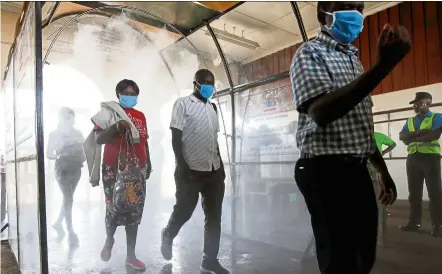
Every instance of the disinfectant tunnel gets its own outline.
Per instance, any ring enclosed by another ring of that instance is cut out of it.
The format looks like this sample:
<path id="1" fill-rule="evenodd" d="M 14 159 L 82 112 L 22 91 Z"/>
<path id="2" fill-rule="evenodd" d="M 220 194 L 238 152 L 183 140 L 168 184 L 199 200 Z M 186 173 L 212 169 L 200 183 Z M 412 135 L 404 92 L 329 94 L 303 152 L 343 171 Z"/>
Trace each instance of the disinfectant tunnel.
<path id="1" fill-rule="evenodd" d="M 72 245 L 66 237 L 60 237 L 59 220 L 66 202 L 63 190 L 57 182 L 55 162 L 49 157 L 53 132 L 73 122 L 78 138 L 86 138 L 93 128 L 91 117 L 99 111 L 101 101 L 116 101 L 116 84 L 124 79 L 134 80 L 139 88 L 138 108 L 146 117 L 153 171 L 146 187 L 146 199 L 143 218 L 138 233 L 137 256 L 146 263 L 148 273 L 195 273 L 201 258 L 204 224 L 204 211 L 198 206 L 190 221 L 184 226 L 175 242 L 174 258 L 170 264 L 162 259 L 160 254 L 161 230 L 166 224 L 175 202 L 175 159 L 172 147 L 170 124 L 173 104 L 178 98 L 192 94 L 194 74 L 200 69 L 209 69 L 215 76 L 215 94 L 211 101 L 217 106 L 220 128 L 218 142 L 227 177 L 223 206 L 220 261 L 235 273 L 252 273 L 249 264 L 252 260 L 261 273 L 281 273 L 301 266 L 301 262 L 311 255 L 313 243 L 308 211 L 293 178 L 293 168 L 299 153 L 294 144 L 297 116 L 293 103 L 288 72 L 291 58 L 299 45 L 316 34 L 309 29 L 309 37 L 302 23 L 301 14 L 316 14 L 316 4 L 291 2 L 277 3 L 278 12 L 284 11 L 282 29 L 268 23 L 269 18 L 254 18 L 252 11 L 266 6 L 251 2 L 27 2 L 18 24 L 5 75 L 4 93 L 6 129 L 5 137 L 6 177 L 8 208 L 8 238 L 23 273 L 125 273 L 124 264 L 126 245 L 124 228 L 117 229 L 114 255 L 109 263 L 100 261 L 100 251 L 105 240 L 105 195 L 102 185 L 91 187 L 86 165 L 78 172 L 78 184 L 73 185 L 72 225 L 80 244 Z M 249 64 L 267 55 L 268 49 L 273 50 L 258 71 Z M 286 44 L 295 45 L 282 50 L 275 44 L 284 37 L 290 37 Z"/>

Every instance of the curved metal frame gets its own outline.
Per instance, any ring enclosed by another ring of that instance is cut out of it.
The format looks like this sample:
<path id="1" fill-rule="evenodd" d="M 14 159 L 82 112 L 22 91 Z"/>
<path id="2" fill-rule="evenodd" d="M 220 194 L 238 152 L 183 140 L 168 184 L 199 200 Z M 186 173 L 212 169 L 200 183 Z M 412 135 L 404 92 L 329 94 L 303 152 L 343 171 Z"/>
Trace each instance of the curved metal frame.
<path id="1" fill-rule="evenodd" d="M 34 2 L 35 8 L 35 29 L 40 31 L 35 31 L 35 74 L 36 84 L 35 104 L 36 140 L 36 155 L 38 184 L 38 202 L 39 230 L 40 258 L 41 260 L 40 265 L 41 273 L 49 273 L 48 258 L 47 231 L 46 208 L 46 200 L 45 167 L 44 157 L 45 153 L 44 148 L 44 132 L 43 123 L 44 119 L 43 114 L 43 73 L 42 50 L 42 28 L 41 24 L 42 18 L 42 3 L 38 2 Z"/>
<path id="2" fill-rule="evenodd" d="M 159 55 L 170 75 L 174 83 L 178 90 L 178 86 L 175 80 L 174 75 L 169 65 L 166 61 L 164 57 L 163 52 L 159 50 L 157 50 L 157 51 Z M 82 13 L 83 12 L 74 12 L 70 13 L 64 14 L 61 16 L 59 16 L 54 19 L 49 20 L 49 23 L 46 23 L 46 25 L 42 25 L 42 29 L 43 29 L 48 26 L 51 22 L 55 22 L 66 17 L 71 16 L 78 15 Z M 134 30 L 140 33 L 142 37 L 154 47 L 155 47 L 155 45 L 149 37 L 141 30 L 137 28 L 137 27 L 130 24 L 126 24 L 129 26 Z M 87 15 L 94 15 L 101 16 L 109 18 L 113 16 L 114 15 L 109 15 L 104 13 L 96 12 L 91 12 Z M 47 57 L 49 57 L 50 51 L 49 47 L 46 53 L 45 57 L 44 64 L 51 64 L 47 61 Z"/>
<path id="3" fill-rule="evenodd" d="M 290 74 L 287 72 L 275 75 L 246 84 L 234 86 L 232 79 L 229 65 L 216 36 L 211 28 L 210 23 L 206 22 L 206 26 L 216 46 L 219 55 L 220 55 L 230 87 L 217 93 L 218 103 L 220 96 L 230 94 L 231 102 L 231 114 L 232 132 L 231 136 L 232 140 L 231 162 L 231 166 L 230 170 L 231 174 L 232 192 L 232 201 L 231 216 L 232 236 L 235 240 L 236 236 L 236 178 L 236 144 L 237 140 L 236 127 L 236 119 L 235 98 L 234 93 L 244 91 L 251 88 L 275 81 L 286 77 Z M 303 42 L 307 42 L 308 39 L 299 9 L 297 3 L 292 1 L 291 6 L 298 23 L 303 40 Z M 227 140 L 227 133 L 226 138 Z"/>
<path id="4" fill-rule="evenodd" d="M 37 84 L 36 97 L 37 95 L 36 106 L 37 140 L 37 155 L 41 155 L 37 159 L 37 164 L 39 173 L 38 177 L 39 191 L 39 209 L 43 216 L 40 219 L 40 230 L 46 223 L 46 207 L 44 199 L 45 195 L 44 182 L 44 159 L 41 158 L 44 156 L 43 131 L 43 114 L 42 110 L 43 106 L 42 93 L 42 64 L 46 63 L 48 57 L 57 39 L 70 23 L 84 15 L 107 9 L 118 9 L 122 11 L 128 10 L 150 16 L 162 22 L 170 27 L 177 33 L 181 35 L 193 48 L 205 67 L 207 68 L 206 61 L 199 51 L 187 37 L 176 28 L 163 19 L 147 11 L 133 7 L 121 5 L 107 5 L 109 6 L 98 7 L 76 15 L 61 28 L 56 33 L 44 57 L 40 54 L 36 56 L 41 62 L 36 64 L 36 77 L 41 79 Z M 231 117 L 232 121 L 232 152 L 227 152 L 232 155 L 231 164 L 231 177 L 233 189 L 235 190 L 236 182 L 236 177 L 235 167 L 237 163 L 235 158 L 236 150 L 236 146 L 235 99 L 234 92 L 238 92 L 246 90 L 253 87 L 272 82 L 287 76 L 287 72 L 282 74 L 273 76 L 246 84 L 234 86 L 231 75 L 230 68 L 223 51 L 216 36 L 210 26 L 210 23 L 206 22 L 206 26 L 210 33 L 222 60 L 226 75 L 228 79 L 230 88 L 228 90 L 231 100 L 232 113 Z M 40 235 L 40 243 L 42 250 L 41 262 L 43 273 L 47 273 L 47 235 Z M 295 2 L 291 2 L 292 8 L 298 22 L 298 24 L 304 42 L 308 41 L 299 8 Z M 36 42 L 39 38 L 40 44 L 42 39 L 41 10 L 40 4 L 36 3 L 36 8 L 38 5 L 38 11 L 35 19 L 41 21 L 36 27 Z M 232 202 L 232 235 L 236 236 L 236 212 L 236 194 L 234 191 Z M 174 78 L 169 66 L 165 60 L 159 52 L 170 73 L 172 78 Z M 52 22 L 52 15 L 45 27 Z M 147 42 L 152 43 L 148 37 Z"/>

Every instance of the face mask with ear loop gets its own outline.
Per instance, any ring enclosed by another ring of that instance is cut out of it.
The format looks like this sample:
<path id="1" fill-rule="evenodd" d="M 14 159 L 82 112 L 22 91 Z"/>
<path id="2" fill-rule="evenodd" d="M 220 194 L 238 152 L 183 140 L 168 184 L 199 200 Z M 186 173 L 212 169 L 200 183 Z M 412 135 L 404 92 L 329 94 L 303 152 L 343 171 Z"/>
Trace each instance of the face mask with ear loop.
<path id="1" fill-rule="evenodd" d="M 214 87 L 213 85 L 201 84 L 197 83 L 199 82 L 195 82 L 199 87 L 199 91 L 202 97 L 206 99 L 207 99 L 211 98 L 214 92 Z"/>
<path id="2" fill-rule="evenodd" d="M 341 44 L 345 45 L 349 44 L 355 40 L 363 30 L 363 24 L 365 17 L 359 12 L 355 10 L 345 10 L 343 11 L 336 11 L 332 13 L 327 12 L 323 11 L 325 14 L 333 16 L 333 22 L 330 27 L 324 25 L 324 26 L 335 40 Z"/>

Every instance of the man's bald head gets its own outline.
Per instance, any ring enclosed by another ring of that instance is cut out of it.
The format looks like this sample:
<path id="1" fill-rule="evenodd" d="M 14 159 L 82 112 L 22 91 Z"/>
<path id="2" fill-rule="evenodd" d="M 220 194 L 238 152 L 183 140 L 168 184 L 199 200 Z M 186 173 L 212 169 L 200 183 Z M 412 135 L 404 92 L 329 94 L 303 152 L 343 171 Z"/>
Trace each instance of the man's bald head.
<path id="1" fill-rule="evenodd" d="M 215 80 L 214 76 L 212 72 L 206 69 L 201 69 L 196 72 L 194 77 L 194 81 L 200 84 L 214 85 L 215 81 Z"/>

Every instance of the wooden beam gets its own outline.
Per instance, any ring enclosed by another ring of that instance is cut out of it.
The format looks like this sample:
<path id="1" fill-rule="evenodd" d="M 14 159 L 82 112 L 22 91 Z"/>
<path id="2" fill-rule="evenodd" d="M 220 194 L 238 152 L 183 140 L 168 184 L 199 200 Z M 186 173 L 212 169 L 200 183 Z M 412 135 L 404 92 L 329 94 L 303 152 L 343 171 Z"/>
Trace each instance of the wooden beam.
<path id="1" fill-rule="evenodd" d="M 198 3 L 207 7 L 211 9 L 215 10 L 219 12 L 223 12 L 231 8 L 235 5 L 239 3 L 238 1 L 234 1 L 218 2 L 205 1 L 201 2 L 198 2 Z"/>

